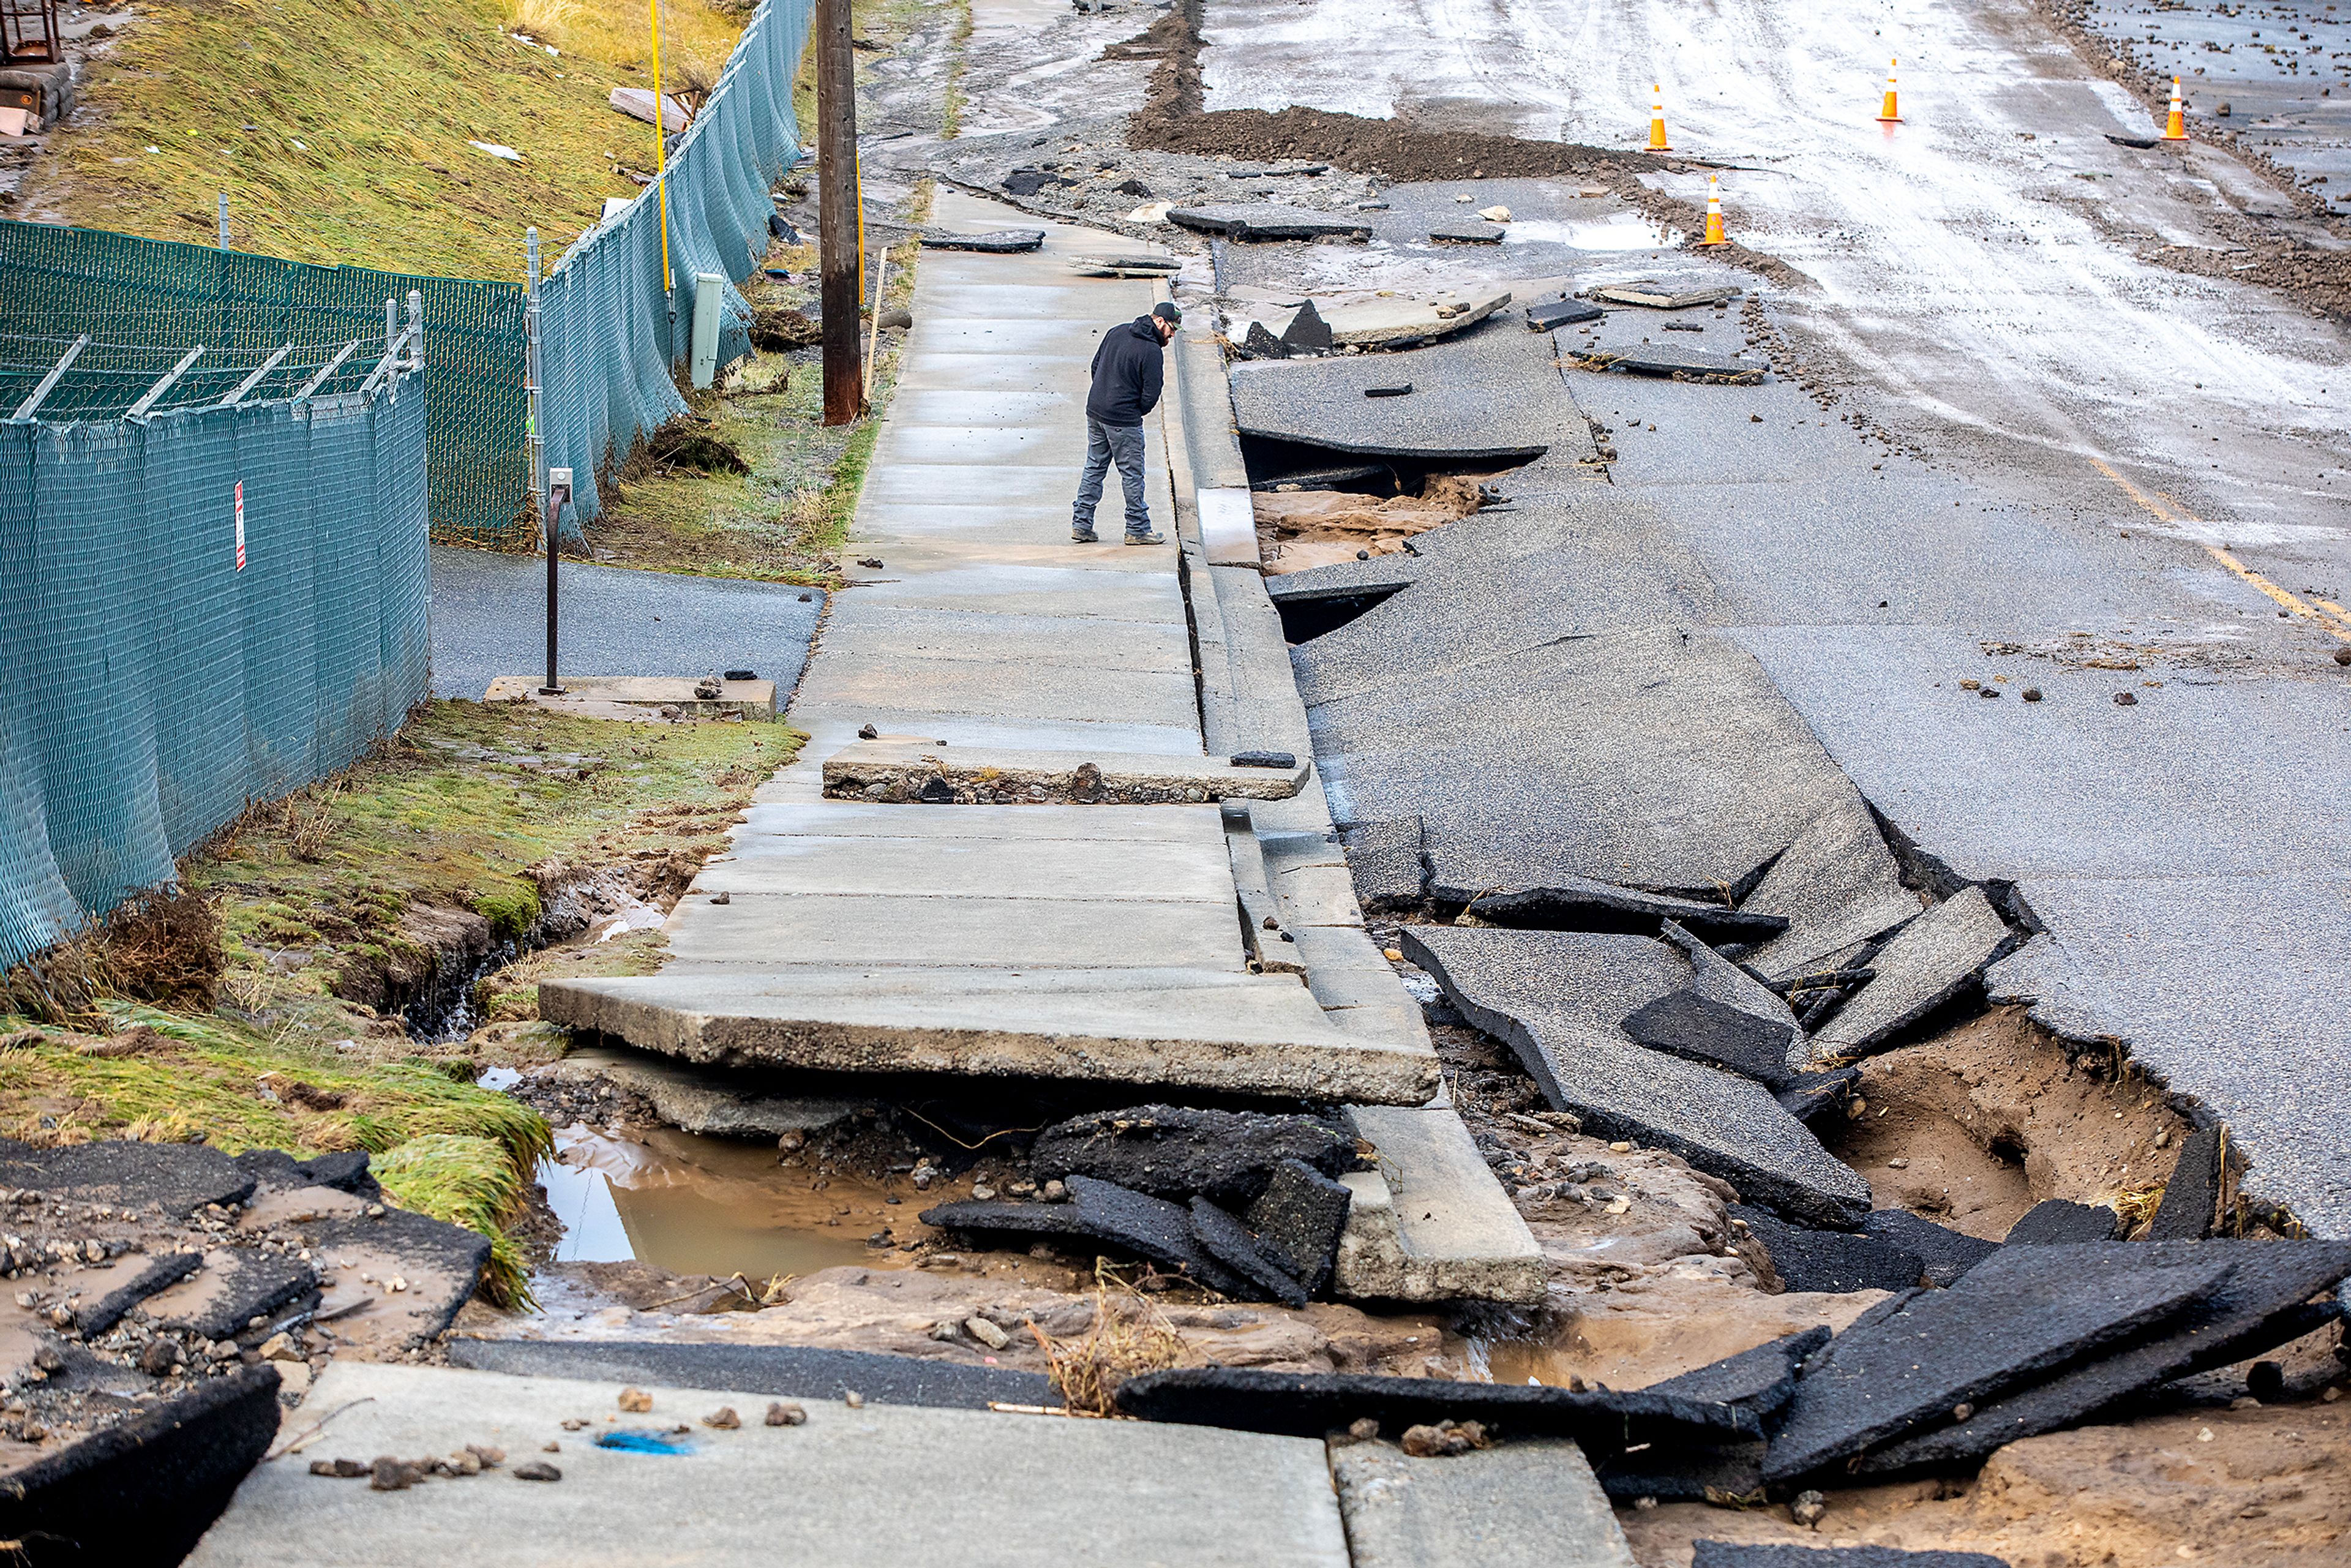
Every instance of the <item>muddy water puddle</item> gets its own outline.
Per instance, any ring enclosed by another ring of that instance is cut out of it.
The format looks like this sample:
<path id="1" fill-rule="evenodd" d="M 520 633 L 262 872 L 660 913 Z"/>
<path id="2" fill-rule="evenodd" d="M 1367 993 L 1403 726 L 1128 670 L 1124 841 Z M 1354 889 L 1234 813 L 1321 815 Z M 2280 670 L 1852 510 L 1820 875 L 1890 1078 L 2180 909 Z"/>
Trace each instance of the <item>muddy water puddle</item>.
<path id="1" fill-rule="evenodd" d="M 907 1255 L 867 1241 L 885 1229 L 893 1242 L 914 1234 L 916 1205 L 890 1203 L 882 1188 L 858 1176 L 780 1166 L 773 1145 L 696 1135 L 668 1127 L 627 1127 L 615 1135 L 577 1124 L 556 1133 L 556 1153 L 537 1172 L 563 1232 L 554 1262 L 639 1260 L 682 1274 L 744 1275 L 754 1282 L 856 1262 L 886 1268 Z"/>

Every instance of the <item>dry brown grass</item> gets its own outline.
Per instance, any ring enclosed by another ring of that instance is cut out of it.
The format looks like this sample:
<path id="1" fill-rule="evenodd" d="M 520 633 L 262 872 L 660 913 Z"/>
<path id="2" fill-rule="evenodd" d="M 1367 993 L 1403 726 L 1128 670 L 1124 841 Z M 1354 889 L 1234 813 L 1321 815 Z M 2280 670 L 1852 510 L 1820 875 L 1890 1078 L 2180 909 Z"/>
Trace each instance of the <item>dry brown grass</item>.
<path id="1" fill-rule="evenodd" d="M 1049 1376 L 1070 1415 L 1120 1419 L 1114 1398 L 1118 1386 L 1128 1378 L 1174 1366 L 1183 1354 L 1183 1343 L 1178 1333 L 1148 1299 L 1098 1259 L 1092 1320 L 1083 1337 L 1055 1339 L 1031 1320 L 1023 1322 L 1047 1357 Z"/>

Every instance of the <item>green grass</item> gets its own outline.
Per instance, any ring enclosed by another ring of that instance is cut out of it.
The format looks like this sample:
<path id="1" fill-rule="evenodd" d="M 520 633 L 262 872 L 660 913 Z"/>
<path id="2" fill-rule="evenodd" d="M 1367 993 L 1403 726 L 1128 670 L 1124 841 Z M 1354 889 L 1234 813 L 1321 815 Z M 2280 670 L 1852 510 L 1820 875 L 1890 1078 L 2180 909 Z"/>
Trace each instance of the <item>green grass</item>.
<path id="1" fill-rule="evenodd" d="M 638 191 L 615 165 L 651 171 L 655 158 L 653 127 L 611 110 L 606 95 L 615 86 L 650 87 L 647 11 L 631 0 L 163 0 L 142 5 L 93 65 L 80 91 L 89 122 L 59 141 L 57 156 L 34 164 L 16 211 L 56 214 L 75 224 L 158 238 L 213 242 L 217 193 L 227 193 L 237 248 L 319 263 L 346 263 L 444 276 L 518 278 L 525 226 L 537 225 L 553 255 L 598 217 L 604 196 Z M 664 88 L 716 80 L 743 19 L 696 0 L 667 0 L 663 7 Z M 519 164 L 486 156 L 468 141 L 509 145 L 525 154 Z M 512 36 L 518 31 L 559 48 L 558 57 Z"/>
<path id="2" fill-rule="evenodd" d="M 509 1025 L 457 1046 L 426 1048 L 344 995 L 354 970 L 420 957 L 402 922 L 421 904 L 475 911 L 510 935 L 535 922 L 540 906 L 530 867 L 553 858 L 584 867 L 625 863 L 637 852 L 684 851 L 691 862 L 715 848 L 755 787 L 795 753 L 803 735 L 769 724 L 650 725 L 550 716 L 530 707 L 439 702 L 426 706 L 381 753 L 284 800 L 256 809 L 181 864 L 182 886 L 213 904 L 225 966 L 216 1011 L 171 1010 L 116 995 L 99 996 L 65 1028 L 0 1016 L 0 1134 L 48 1144 L 120 1137 L 312 1152 L 366 1149 L 396 1202 L 487 1234 L 495 1248 L 486 1289 L 503 1303 L 527 1301 L 521 1252 L 502 1229 L 550 1136 L 535 1111 L 473 1082 L 485 1063 L 528 1064 L 559 1053 L 559 1032 L 533 1026 L 538 974 L 643 973 L 660 962 L 660 932 L 544 951 L 484 982 L 485 998 Z M 127 1055 L 99 1054 L 99 1034 L 145 1043 Z"/>

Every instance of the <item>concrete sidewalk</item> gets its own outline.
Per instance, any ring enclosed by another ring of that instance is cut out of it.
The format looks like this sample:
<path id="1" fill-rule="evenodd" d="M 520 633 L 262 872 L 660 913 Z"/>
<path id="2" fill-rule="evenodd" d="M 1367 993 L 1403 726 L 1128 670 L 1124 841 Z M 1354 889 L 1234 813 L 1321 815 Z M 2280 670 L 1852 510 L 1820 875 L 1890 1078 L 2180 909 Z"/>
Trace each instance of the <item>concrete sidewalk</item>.
<path id="1" fill-rule="evenodd" d="M 544 1017 L 706 1062 L 1049 1076 L 1417 1105 L 1437 1090 L 1437 1061 L 1423 1031 L 1343 1030 L 1296 974 L 1259 973 L 1247 950 L 1227 831 L 1217 806 L 886 805 L 822 799 L 820 767 L 869 725 L 884 736 L 917 737 L 983 763 L 991 751 L 1205 756 L 1177 549 L 1118 544 L 1119 503 L 1105 505 L 1101 546 L 1069 541 L 1070 501 L 1082 454 L 1089 361 L 1101 333 L 1151 308 L 1155 284 L 1074 277 L 1065 261 L 1109 237 L 1052 225 L 1042 251 L 1012 256 L 932 251 L 923 258 L 899 392 L 883 423 L 845 556 L 879 561 L 837 599 L 790 715 L 813 738 L 801 761 L 762 789 L 752 819 L 680 903 L 668 925 L 672 963 L 653 977 L 551 982 L 541 988 Z M 1172 397 L 1146 424 L 1154 521 L 1172 538 L 1177 528 L 1167 461 Z M 1006 226 L 1015 214 L 943 192 L 935 221 L 958 230 Z"/>

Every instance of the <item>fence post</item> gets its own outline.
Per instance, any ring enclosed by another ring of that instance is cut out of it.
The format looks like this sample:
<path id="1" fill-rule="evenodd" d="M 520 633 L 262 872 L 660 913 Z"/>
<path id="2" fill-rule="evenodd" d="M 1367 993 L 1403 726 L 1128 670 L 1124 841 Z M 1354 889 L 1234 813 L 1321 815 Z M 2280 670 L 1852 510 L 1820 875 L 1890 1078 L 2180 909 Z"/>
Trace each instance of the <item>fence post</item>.
<path id="1" fill-rule="evenodd" d="M 530 503 L 535 507 L 542 505 L 545 495 L 545 446 L 542 422 L 543 390 L 541 370 L 540 319 L 540 246 L 538 230 L 533 226 L 527 229 L 525 338 L 526 341 L 527 451 Z M 551 566 L 555 537 L 551 532 L 548 538 Z"/>
<path id="2" fill-rule="evenodd" d="M 399 334 L 398 314 L 394 298 L 388 296 L 384 303 L 384 355 L 389 356 L 396 346 Z"/>
<path id="3" fill-rule="evenodd" d="M 217 203 L 217 221 L 218 248 L 227 250 L 232 248 L 231 242 L 228 198 L 225 192 L 218 193 Z"/>
<path id="4" fill-rule="evenodd" d="M 420 290 L 413 289 L 408 294 L 407 307 L 409 326 L 412 332 L 412 350 L 411 369 L 421 372 L 424 367 L 424 346 L 422 319 L 422 298 Z"/>

